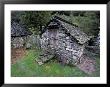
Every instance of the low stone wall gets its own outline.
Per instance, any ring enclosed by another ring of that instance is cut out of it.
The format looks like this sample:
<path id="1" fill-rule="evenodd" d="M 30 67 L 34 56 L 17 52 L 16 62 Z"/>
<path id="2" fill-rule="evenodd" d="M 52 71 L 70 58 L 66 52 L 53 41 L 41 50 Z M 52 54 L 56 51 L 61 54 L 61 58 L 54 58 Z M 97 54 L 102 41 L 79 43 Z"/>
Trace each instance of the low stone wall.
<path id="1" fill-rule="evenodd" d="M 36 47 L 40 47 L 40 37 L 35 35 L 28 35 L 30 36 L 17 37 L 11 37 L 11 47 L 14 48 L 20 48 L 24 47 L 28 49 L 35 47 L 36 49 Z"/>
<path id="2" fill-rule="evenodd" d="M 37 48 L 35 47 L 40 48 L 40 37 L 37 35 L 31 35 L 27 37 L 26 43 L 25 47 L 26 45 L 26 48 Z"/>
<path id="3" fill-rule="evenodd" d="M 19 48 L 24 47 L 25 43 L 26 37 L 11 37 L 11 47 L 14 48 Z"/>

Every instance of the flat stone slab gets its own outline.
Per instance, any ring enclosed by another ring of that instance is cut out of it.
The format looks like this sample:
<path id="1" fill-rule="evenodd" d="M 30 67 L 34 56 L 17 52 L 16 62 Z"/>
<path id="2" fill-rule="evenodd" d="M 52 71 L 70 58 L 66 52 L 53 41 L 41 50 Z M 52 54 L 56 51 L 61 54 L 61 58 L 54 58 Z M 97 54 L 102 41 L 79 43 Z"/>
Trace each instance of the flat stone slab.
<path id="1" fill-rule="evenodd" d="M 82 57 L 82 62 L 80 64 L 76 65 L 78 68 L 88 74 L 91 74 L 96 71 L 95 66 L 95 60 L 93 60 L 89 58 L 86 56 L 82 56 L 83 58 Z"/>

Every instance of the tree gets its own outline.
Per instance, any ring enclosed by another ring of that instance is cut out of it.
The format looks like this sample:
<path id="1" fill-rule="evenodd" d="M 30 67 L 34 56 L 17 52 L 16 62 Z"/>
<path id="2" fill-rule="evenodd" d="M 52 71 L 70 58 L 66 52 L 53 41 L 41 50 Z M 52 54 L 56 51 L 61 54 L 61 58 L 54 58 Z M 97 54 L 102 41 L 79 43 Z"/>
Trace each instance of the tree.
<path id="1" fill-rule="evenodd" d="M 27 25 L 30 30 L 35 34 L 39 34 L 40 31 L 41 33 L 41 28 L 42 26 L 46 26 L 46 25 L 49 21 L 51 19 L 51 15 L 52 11 L 24 11 L 26 12 L 22 15 L 21 15 L 20 19 L 23 24 Z"/>
<path id="2" fill-rule="evenodd" d="M 11 14 L 11 21 L 14 22 L 12 21 L 19 23 L 21 22 L 20 17 L 20 16 L 24 14 L 24 11 L 12 11 Z"/>

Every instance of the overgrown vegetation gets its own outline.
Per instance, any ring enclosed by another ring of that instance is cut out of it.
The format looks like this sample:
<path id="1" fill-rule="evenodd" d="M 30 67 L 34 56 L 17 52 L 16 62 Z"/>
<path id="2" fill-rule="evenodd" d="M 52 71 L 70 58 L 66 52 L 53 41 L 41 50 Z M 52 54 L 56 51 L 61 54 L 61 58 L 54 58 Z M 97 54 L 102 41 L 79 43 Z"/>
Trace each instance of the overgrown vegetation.
<path id="1" fill-rule="evenodd" d="M 27 50 L 26 56 L 23 58 L 22 58 L 16 62 L 17 63 L 11 65 L 11 76 L 14 77 L 55 77 L 53 76 L 60 77 L 79 77 L 94 76 L 100 76 L 99 73 L 100 72 L 99 67 L 100 63 L 99 65 L 99 58 L 97 57 L 96 66 L 97 70 L 96 68 L 96 72 L 90 75 L 87 74 L 82 71 L 76 67 L 74 65 L 74 67 L 63 65 L 60 64 L 60 62 L 59 64 L 57 60 L 52 60 L 47 63 L 44 63 L 46 64 L 40 66 L 40 64 L 39 66 L 35 60 L 37 58 L 39 58 L 39 56 L 41 52 L 41 51 L 37 49 L 38 50 Z"/>
<path id="2" fill-rule="evenodd" d="M 27 26 L 27 28 L 33 32 L 35 34 L 39 34 L 42 30 L 42 26 L 46 26 L 46 25 L 54 15 L 57 15 L 70 22 L 77 25 L 86 33 L 90 35 L 92 35 L 97 36 L 99 32 L 100 22 L 100 12 L 98 11 L 12 11 L 12 21 L 15 21 L 23 24 Z"/>

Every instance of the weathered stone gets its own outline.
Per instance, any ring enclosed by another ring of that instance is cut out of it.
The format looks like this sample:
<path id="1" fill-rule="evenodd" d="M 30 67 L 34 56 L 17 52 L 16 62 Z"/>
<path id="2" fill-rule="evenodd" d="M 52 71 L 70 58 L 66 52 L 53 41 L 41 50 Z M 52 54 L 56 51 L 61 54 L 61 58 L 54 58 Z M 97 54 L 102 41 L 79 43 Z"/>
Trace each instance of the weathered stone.
<path id="1" fill-rule="evenodd" d="M 26 42 L 26 48 L 31 48 L 39 45 L 37 41 L 38 41 L 37 36 L 33 35 L 31 35 L 27 37 Z"/>
<path id="2" fill-rule="evenodd" d="M 85 46 L 84 46 L 85 44 L 83 43 L 85 43 L 90 39 L 85 33 L 81 31 L 77 28 L 76 28 L 69 24 L 64 22 L 64 21 L 58 19 L 54 22 L 58 22 L 59 26 L 58 24 L 59 28 L 57 29 L 50 29 L 53 27 L 49 28 L 50 24 L 48 27 L 46 31 L 42 34 L 41 39 L 41 46 L 44 51 L 44 54 L 48 54 L 46 52 L 47 50 L 50 54 L 47 55 L 53 55 L 51 56 L 47 56 L 41 57 L 42 62 L 45 62 L 51 59 L 51 57 L 57 55 L 57 59 L 63 63 L 63 64 L 67 64 L 76 65 L 80 63 L 80 59 L 83 54 L 83 51 Z"/>
<path id="3" fill-rule="evenodd" d="M 36 60 L 36 61 L 39 65 L 43 65 L 45 63 L 40 60 Z"/>
<path id="4" fill-rule="evenodd" d="M 36 59 L 36 62 L 40 65 L 41 65 L 48 61 L 54 57 L 55 56 L 47 52 L 44 52 L 42 55 L 41 54 L 39 59 Z"/>
<path id="5" fill-rule="evenodd" d="M 11 38 L 11 44 L 12 48 L 19 48 L 24 46 L 25 42 L 25 37 L 15 37 Z"/>
<path id="6" fill-rule="evenodd" d="M 29 36 L 16 37 L 11 37 L 11 44 L 12 48 L 19 48 L 24 47 L 29 49 L 30 48 L 35 47 L 39 47 L 39 49 L 41 45 L 40 42 L 40 38 L 38 36 L 32 35 L 27 35 Z"/>

